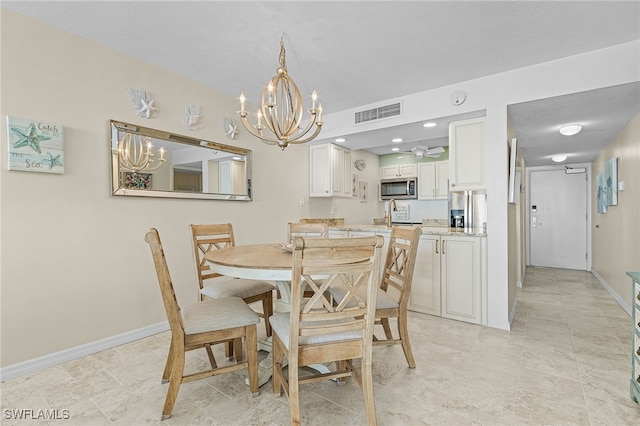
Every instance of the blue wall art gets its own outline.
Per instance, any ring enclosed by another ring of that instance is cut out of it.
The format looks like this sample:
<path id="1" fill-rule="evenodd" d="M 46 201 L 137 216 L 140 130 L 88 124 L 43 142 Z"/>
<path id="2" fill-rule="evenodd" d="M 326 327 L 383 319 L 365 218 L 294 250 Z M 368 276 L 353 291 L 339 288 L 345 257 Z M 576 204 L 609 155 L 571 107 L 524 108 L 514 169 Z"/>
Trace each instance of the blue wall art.
<path id="1" fill-rule="evenodd" d="M 605 181 L 606 189 L 606 202 L 607 206 L 614 206 L 618 204 L 617 183 L 618 185 L 617 170 L 617 158 L 614 157 L 607 161 L 605 165 L 604 177 Z"/>
<path id="2" fill-rule="evenodd" d="M 63 126 L 59 124 L 54 124 L 7 116 L 8 148 L 8 170 L 14 170 L 60 174 L 64 173 Z"/>

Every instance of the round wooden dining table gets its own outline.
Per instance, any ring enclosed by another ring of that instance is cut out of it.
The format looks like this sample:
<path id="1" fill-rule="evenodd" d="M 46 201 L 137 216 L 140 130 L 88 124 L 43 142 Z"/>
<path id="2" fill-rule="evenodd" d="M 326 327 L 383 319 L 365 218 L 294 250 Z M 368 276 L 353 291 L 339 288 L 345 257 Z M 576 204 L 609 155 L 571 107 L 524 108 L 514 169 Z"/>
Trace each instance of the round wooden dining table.
<path id="1" fill-rule="evenodd" d="M 211 271 L 226 276 L 238 278 L 253 279 L 275 282 L 281 297 L 274 302 L 274 312 L 290 312 L 292 269 L 293 265 L 290 244 L 262 244 L 235 246 L 207 252 L 204 256 L 208 263 Z M 267 382 L 272 375 L 273 363 L 271 352 L 271 337 L 259 343 L 259 349 L 269 351 L 269 356 L 261 361 L 258 371 L 259 387 Z M 326 366 L 317 365 L 318 370 L 326 369 Z"/>

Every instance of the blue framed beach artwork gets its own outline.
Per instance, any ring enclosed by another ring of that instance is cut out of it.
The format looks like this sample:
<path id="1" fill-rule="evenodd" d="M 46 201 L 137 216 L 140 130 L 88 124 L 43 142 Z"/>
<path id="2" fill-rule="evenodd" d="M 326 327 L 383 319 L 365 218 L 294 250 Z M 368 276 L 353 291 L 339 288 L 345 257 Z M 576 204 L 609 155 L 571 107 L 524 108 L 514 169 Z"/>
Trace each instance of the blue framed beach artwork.
<path id="1" fill-rule="evenodd" d="M 38 121 L 7 116 L 8 148 L 8 170 L 14 170 L 47 173 L 64 174 L 63 126 L 59 124 L 54 124 Z"/>
<path id="2" fill-rule="evenodd" d="M 596 176 L 597 184 L 597 213 L 607 213 L 607 205 L 606 184 L 606 180 L 605 173 L 602 173 Z"/>
<path id="3" fill-rule="evenodd" d="M 614 206 L 618 205 L 618 200 L 617 187 L 618 183 L 617 172 L 617 158 L 615 157 L 610 159 L 605 163 L 605 167 L 604 176 L 606 187 L 606 202 L 607 206 Z"/>

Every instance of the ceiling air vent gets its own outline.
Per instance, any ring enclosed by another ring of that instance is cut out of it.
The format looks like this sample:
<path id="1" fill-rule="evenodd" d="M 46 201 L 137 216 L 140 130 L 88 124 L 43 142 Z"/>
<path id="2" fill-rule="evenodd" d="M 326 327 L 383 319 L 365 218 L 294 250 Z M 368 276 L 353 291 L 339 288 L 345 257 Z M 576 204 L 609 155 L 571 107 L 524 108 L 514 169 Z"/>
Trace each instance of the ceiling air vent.
<path id="1" fill-rule="evenodd" d="M 366 122 L 383 118 L 387 118 L 401 115 L 401 107 L 400 103 L 396 103 L 388 105 L 355 113 L 355 124 Z"/>

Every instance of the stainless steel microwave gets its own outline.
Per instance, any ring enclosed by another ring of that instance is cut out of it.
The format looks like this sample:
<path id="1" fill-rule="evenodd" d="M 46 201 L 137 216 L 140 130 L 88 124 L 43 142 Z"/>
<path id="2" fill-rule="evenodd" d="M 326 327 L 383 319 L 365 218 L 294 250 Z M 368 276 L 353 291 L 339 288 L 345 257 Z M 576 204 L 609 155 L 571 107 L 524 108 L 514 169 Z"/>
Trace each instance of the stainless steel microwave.
<path id="1" fill-rule="evenodd" d="M 414 177 L 410 178 L 383 179 L 380 183 L 380 189 L 381 199 L 385 200 L 392 199 L 417 199 L 417 179 Z"/>

